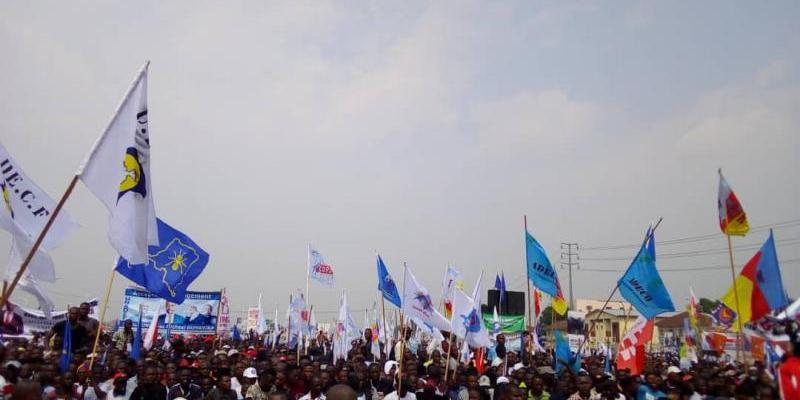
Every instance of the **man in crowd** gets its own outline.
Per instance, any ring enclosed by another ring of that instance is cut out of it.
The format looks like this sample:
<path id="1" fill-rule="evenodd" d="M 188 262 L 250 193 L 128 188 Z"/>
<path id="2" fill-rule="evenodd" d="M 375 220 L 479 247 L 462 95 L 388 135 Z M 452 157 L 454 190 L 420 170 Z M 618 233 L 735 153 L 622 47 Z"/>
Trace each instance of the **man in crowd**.
<path id="1" fill-rule="evenodd" d="M 92 309 L 91 305 L 87 302 L 80 303 L 79 312 L 79 316 L 78 323 L 83 326 L 86 330 L 89 338 L 92 343 L 94 339 L 99 330 L 99 321 L 91 317 L 90 316 Z"/>
<path id="2" fill-rule="evenodd" d="M 49 343 L 52 339 L 57 338 L 63 343 L 64 335 L 67 324 L 69 324 L 70 332 L 71 346 L 72 352 L 83 350 L 88 345 L 89 334 L 85 327 L 79 323 L 80 311 L 78 307 L 71 307 L 68 312 L 68 319 L 54 324 L 53 326 L 46 336 L 46 343 Z"/>

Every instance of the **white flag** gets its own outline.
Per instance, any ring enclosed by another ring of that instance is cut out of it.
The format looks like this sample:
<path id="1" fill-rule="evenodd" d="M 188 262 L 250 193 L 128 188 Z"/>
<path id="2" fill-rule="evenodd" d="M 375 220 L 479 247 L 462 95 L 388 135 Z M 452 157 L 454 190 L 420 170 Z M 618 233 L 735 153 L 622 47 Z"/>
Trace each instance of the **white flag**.
<path id="1" fill-rule="evenodd" d="M 470 335 L 470 344 L 474 347 L 488 347 L 490 344 L 489 332 L 482 322 L 482 312 L 480 308 L 482 299 L 481 296 L 481 286 L 484 273 L 482 270 L 472 291 L 473 307 L 478 317 L 481 321 L 479 331 Z"/>
<path id="2" fill-rule="evenodd" d="M 150 324 L 146 333 L 143 339 L 143 347 L 149 351 L 153 346 L 156 339 L 157 328 L 158 324 L 158 320 L 161 313 L 161 302 L 158 302 L 151 319 Z"/>
<path id="3" fill-rule="evenodd" d="M 24 291 L 34 296 L 37 300 L 39 308 L 47 319 L 51 319 L 53 309 L 54 311 L 55 306 L 53 301 L 46 292 L 34 278 L 27 272 L 18 282 L 18 287 Z"/>
<path id="4" fill-rule="evenodd" d="M 255 330 L 258 335 L 263 334 L 266 330 L 266 321 L 265 314 L 262 307 L 262 295 L 263 294 L 259 293 L 258 303 L 257 310 L 258 308 L 256 328 Z"/>
<path id="5" fill-rule="evenodd" d="M 272 337 L 271 342 L 272 346 L 270 346 L 274 349 L 277 345 L 279 328 L 278 319 L 278 308 L 276 304 L 273 324 Z"/>
<path id="6" fill-rule="evenodd" d="M 0 189 L 4 205 L 0 214 L 0 227 L 9 231 L 13 229 L 12 224 L 17 226 L 30 242 L 34 242 L 42 230 L 56 206 L 56 202 L 34 182 L 26 175 L 18 163 L 12 158 L 4 147 L 0 143 Z M 75 226 L 68 213 L 62 209 L 50 228 L 41 245 L 46 250 L 52 250 L 58 246 Z"/>
<path id="7" fill-rule="evenodd" d="M 424 323 L 430 324 L 431 326 L 441 330 L 450 331 L 450 322 L 438 312 L 434 307 L 428 290 L 419 284 L 413 274 L 408 267 L 404 267 L 404 278 L 403 297 L 401 310 L 407 317 L 415 317 Z"/>
<path id="8" fill-rule="evenodd" d="M 145 264 L 148 260 L 148 245 L 158 245 L 158 234 L 153 200 L 148 121 L 147 96 L 147 76 L 149 63 L 145 63 L 124 98 L 112 120 L 93 146 L 86 159 L 76 173 L 93 194 L 101 200 L 110 212 L 109 231 L 109 241 L 119 255 L 131 264 Z"/>
<path id="9" fill-rule="evenodd" d="M 346 359 L 348 348 L 349 350 L 349 340 L 348 327 L 350 318 L 347 303 L 346 294 L 342 292 L 340 303 L 339 311 L 334 334 L 334 341 L 333 345 L 334 349 L 334 361 L 341 359 Z"/>
<path id="10" fill-rule="evenodd" d="M 12 246 L 6 272 L 6 279 L 10 281 L 13 280 L 24 260 L 32 248 L 33 244 L 32 240 L 22 232 L 21 228 L 17 224 L 12 224 L 10 231 L 13 237 Z M 50 256 L 40 248 L 36 252 L 29 263 L 24 276 L 30 276 L 40 282 L 55 282 L 56 278 L 55 269 L 53 262 Z"/>
<path id="11" fill-rule="evenodd" d="M 335 278 L 334 271 L 331 265 L 326 263 L 320 253 L 316 250 L 312 248 L 309 243 L 308 250 L 309 251 L 308 258 L 308 273 L 310 278 L 323 284 L 329 286 L 333 286 L 335 283 Z"/>
<path id="12" fill-rule="evenodd" d="M 442 303 L 444 304 L 446 312 L 452 312 L 452 307 L 453 291 L 456 289 L 464 290 L 464 282 L 461 273 L 448 264 L 442 285 Z"/>
<path id="13" fill-rule="evenodd" d="M 458 337 L 464 339 L 466 343 L 473 347 L 488 347 L 490 344 L 485 329 L 480 329 L 483 325 L 481 316 L 473 300 L 459 289 L 455 289 L 453 297 L 453 313 L 451 321 L 452 332 Z"/>

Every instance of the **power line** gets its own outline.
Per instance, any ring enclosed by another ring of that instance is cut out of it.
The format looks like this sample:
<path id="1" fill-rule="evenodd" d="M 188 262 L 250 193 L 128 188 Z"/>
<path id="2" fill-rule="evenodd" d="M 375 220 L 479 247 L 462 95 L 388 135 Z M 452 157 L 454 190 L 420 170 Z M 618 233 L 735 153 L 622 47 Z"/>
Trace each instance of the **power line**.
<path id="1" fill-rule="evenodd" d="M 668 245 L 682 244 L 716 239 L 720 237 L 721 233 L 719 233 L 691 236 L 667 240 L 661 240 L 657 243 L 661 246 Z M 794 219 L 775 223 L 755 226 L 750 229 L 750 232 L 759 232 L 771 229 L 782 229 L 800 225 L 800 219 Z M 598 251 L 622 249 L 638 249 L 641 245 L 641 243 L 636 243 L 632 244 L 613 245 L 601 246 L 595 246 L 581 247 L 581 250 L 586 251 Z"/>
<path id="2" fill-rule="evenodd" d="M 728 252 L 727 246 L 726 248 L 708 249 L 669 253 L 664 253 L 658 254 L 658 259 L 666 259 L 703 256 L 712 255 L 723 254 Z M 582 260 L 589 261 L 621 261 L 632 260 L 631 256 L 625 257 L 586 257 Z M 800 237 L 791 239 L 779 240 L 775 241 L 777 247 L 781 247 L 792 246 L 800 244 Z M 734 247 L 734 252 L 748 251 L 760 248 L 763 244 L 751 244 Z"/>
<path id="3" fill-rule="evenodd" d="M 658 272 L 672 272 L 695 271 L 718 270 L 727 270 L 731 267 L 728 265 L 715 265 L 713 266 L 698 267 L 680 268 L 658 268 Z M 626 269 L 614 269 L 586 268 L 582 268 L 581 271 L 596 272 L 618 273 L 626 271 Z M 800 258 L 791 259 L 779 260 L 779 263 L 784 264 L 789 264 L 796 263 L 800 262 Z"/>

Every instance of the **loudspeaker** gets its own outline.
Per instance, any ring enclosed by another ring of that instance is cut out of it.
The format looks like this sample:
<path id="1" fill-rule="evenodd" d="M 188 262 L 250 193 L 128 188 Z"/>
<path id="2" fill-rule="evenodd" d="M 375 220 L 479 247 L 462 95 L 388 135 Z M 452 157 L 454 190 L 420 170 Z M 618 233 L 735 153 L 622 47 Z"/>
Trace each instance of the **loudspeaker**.
<path id="1" fill-rule="evenodd" d="M 506 315 L 525 315 L 525 293 L 523 292 L 506 291 L 506 298 L 501 307 L 499 300 L 500 291 L 495 289 L 489 289 L 487 297 L 487 304 L 482 306 L 482 312 L 491 313 L 496 306 L 498 310 L 498 313 Z"/>

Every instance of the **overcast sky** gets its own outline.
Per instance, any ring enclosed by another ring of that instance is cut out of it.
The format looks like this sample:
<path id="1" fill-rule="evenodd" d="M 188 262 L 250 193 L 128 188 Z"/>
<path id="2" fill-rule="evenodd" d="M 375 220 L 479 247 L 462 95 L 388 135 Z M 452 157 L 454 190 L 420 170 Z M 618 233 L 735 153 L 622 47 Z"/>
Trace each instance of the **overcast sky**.
<path id="1" fill-rule="evenodd" d="M 193 286 L 195 290 L 229 289 L 234 311 L 253 306 L 262 291 L 266 308 L 285 307 L 290 291 L 305 286 L 306 245 L 311 242 L 336 269 L 336 288 L 312 287 L 311 300 L 321 320 L 333 318 L 339 292 L 347 289 L 352 310 L 370 306 L 376 298 L 375 251 L 380 252 L 400 285 L 404 261 L 437 296 L 448 262 L 464 272 L 470 288 L 483 268 L 487 287 L 501 268 L 513 289 L 525 289 L 523 217 L 554 263 L 560 260 L 560 242 L 579 242 L 582 268 L 574 273 L 575 297 L 605 298 L 637 249 L 633 246 L 600 251 L 590 248 L 638 243 L 649 223 L 665 218 L 656 235 L 660 269 L 677 307 L 685 304 L 690 284 L 699 296 L 719 298 L 731 283 L 725 240 L 718 228 L 716 201 L 719 166 L 740 198 L 754 228 L 774 225 L 784 282 L 791 296 L 800 296 L 800 18 L 800 3 L 795 1 L 477 2 L 360 2 L 4 1 L 0 9 L 0 140 L 31 177 L 56 199 L 109 118 L 141 63 L 150 59 L 149 110 L 153 188 L 158 216 L 187 233 L 211 254 L 211 264 Z M 65 207 L 82 226 L 53 254 L 60 280 L 49 287 L 59 307 L 103 294 L 114 254 L 107 240 L 107 212 L 81 183 Z M 733 238 L 738 269 L 768 236 L 766 229 L 754 229 L 746 238 Z M 125 279 L 118 276 L 109 314 L 118 316 Z M 0 250 L 5 255 L 11 237 L 2 235 Z M 706 235 L 702 241 L 661 242 Z M 558 270 L 566 290 L 566 270 Z"/>

